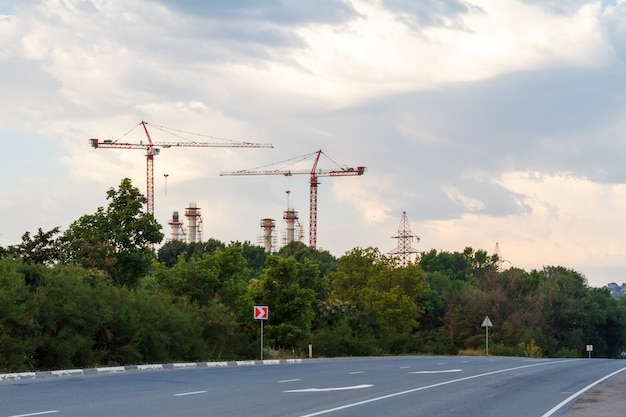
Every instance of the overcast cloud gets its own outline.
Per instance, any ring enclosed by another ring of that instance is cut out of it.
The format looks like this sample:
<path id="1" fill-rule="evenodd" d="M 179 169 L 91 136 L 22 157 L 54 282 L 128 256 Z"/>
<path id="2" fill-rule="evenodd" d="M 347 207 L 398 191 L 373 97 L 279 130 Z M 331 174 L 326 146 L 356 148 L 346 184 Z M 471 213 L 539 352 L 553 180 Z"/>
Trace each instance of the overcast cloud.
<path id="1" fill-rule="evenodd" d="M 282 232 L 282 212 L 288 204 L 299 212 L 301 224 L 308 230 L 309 204 L 308 176 L 220 177 L 220 172 L 254 168 L 321 150 L 340 165 L 368 167 L 364 177 L 321 178 L 318 201 L 318 246 L 338 256 L 355 247 L 375 246 L 385 253 L 393 250 L 402 212 L 406 210 L 413 233 L 420 235 L 419 250 L 462 251 L 466 245 L 492 253 L 497 243 L 510 264 L 529 270 L 559 264 L 582 272 L 593 286 L 626 281 L 626 137 L 626 1 L 470 0 L 442 1 L 380 0 L 268 1 L 66 0 L 0 1 L 0 141 L 3 149 L 0 182 L 0 246 L 16 245 L 24 232 L 68 227 L 76 219 L 106 205 L 106 191 L 128 176 L 145 193 L 145 157 L 143 151 L 91 149 L 88 138 L 118 139 L 142 121 L 219 138 L 274 144 L 274 149 L 184 148 L 163 150 L 155 159 L 155 215 L 169 237 L 171 214 L 196 201 L 203 214 L 203 238 L 257 242 L 260 218 L 275 218 Z M 135 129 L 125 138 L 132 142 L 146 141 L 141 129 Z M 160 131 L 151 128 L 153 141 L 172 141 Z M 322 158 L 320 168 L 335 168 L 332 161 Z M 312 159 L 299 166 L 309 169 Z"/>

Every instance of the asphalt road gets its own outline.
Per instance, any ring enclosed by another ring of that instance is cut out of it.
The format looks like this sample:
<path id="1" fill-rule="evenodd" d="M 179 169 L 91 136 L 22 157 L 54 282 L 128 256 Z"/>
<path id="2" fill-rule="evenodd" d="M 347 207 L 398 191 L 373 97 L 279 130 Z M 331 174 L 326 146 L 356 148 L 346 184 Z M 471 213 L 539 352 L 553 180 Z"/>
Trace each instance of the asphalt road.
<path id="1" fill-rule="evenodd" d="M 624 368 L 626 361 L 597 359 L 537 360 L 517 358 L 483 357 L 414 357 L 316 361 L 287 365 L 144 371 L 113 375 L 72 376 L 0 382 L 0 417 L 34 416 L 83 417 L 115 416 L 152 417 L 218 416 L 239 417 L 289 416 L 309 417 L 318 416 L 455 417 L 522 416 L 553 417 L 562 416 L 585 390 L 602 379 Z"/>

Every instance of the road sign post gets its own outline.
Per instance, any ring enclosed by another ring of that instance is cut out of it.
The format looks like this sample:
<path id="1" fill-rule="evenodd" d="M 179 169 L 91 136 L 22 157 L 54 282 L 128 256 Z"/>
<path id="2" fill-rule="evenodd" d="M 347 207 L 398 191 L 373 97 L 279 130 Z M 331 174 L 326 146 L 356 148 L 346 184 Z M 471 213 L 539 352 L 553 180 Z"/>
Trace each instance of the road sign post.
<path id="1" fill-rule="evenodd" d="M 593 349 L 593 345 L 586 345 L 586 349 L 588 353 L 588 357 L 590 360 L 591 356 Z"/>
<path id="2" fill-rule="evenodd" d="M 264 321 L 268 319 L 269 313 L 268 306 L 254 306 L 254 320 L 260 320 L 261 324 L 261 350 L 260 354 L 261 362 L 263 359 L 263 352 L 264 344 L 263 340 L 264 332 Z"/>
<path id="3" fill-rule="evenodd" d="M 486 353 L 487 357 L 489 355 L 488 350 L 488 331 L 489 327 L 492 327 L 493 325 L 491 321 L 488 316 L 486 316 L 481 325 L 481 327 L 485 327 L 486 331 Z"/>

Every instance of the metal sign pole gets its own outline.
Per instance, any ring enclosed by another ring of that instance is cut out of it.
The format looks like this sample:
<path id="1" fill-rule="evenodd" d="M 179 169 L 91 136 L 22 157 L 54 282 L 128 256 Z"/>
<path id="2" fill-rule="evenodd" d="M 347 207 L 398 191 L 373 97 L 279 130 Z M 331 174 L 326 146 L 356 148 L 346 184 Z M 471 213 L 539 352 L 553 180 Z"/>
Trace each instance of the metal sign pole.
<path id="1" fill-rule="evenodd" d="M 261 324 L 261 352 L 260 356 L 262 362 L 263 360 L 263 342 L 264 324 L 264 320 L 260 320 Z"/>
<path id="2" fill-rule="evenodd" d="M 269 314 L 269 310 L 267 306 L 254 306 L 254 319 L 261 321 L 261 350 L 260 357 L 263 362 L 263 356 L 264 340 L 263 342 L 264 334 L 264 321 L 268 319 Z"/>
<path id="3" fill-rule="evenodd" d="M 488 337 L 488 332 L 489 326 L 485 326 L 486 330 L 486 356 L 490 355 L 489 354 L 488 343 L 489 338 Z"/>
<path id="4" fill-rule="evenodd" d="M 488 339 L 489 341 L 488 332 L 488 328 L 494 325 L 492 323 L 488 316 L 486 316 L 481 325 L 481 326 L 486 328 L 486 353 L 487 357 L 489 355 L 488 350 Z"/>

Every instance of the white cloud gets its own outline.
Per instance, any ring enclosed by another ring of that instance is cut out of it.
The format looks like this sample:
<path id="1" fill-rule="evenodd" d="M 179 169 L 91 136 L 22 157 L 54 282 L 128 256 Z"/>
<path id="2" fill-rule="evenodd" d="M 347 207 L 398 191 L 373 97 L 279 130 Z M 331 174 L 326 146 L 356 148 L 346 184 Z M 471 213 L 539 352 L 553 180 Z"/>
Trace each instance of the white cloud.
<path id="1" fill-rule="evenodd" d="M 558 174 L 519 172 L 506 172 L 494 181 L 522 197 L 519 204 L 530 209 L 502 217 L 493 217 L 482 214 L 467 214 L 455 219 L 431 222 L 426 222 L 422 225 L 431 244 L 436 248 L 442 247 L 448 250 L 459 250 L 463 248 L 450 248 L 450 242 L 462 242 L 467 245 L 491 251 L 496 241 L 500 243 L 503 256 L 515 266 L 527 269 L 540 269 L 545 265 L 561 265 L 582 270 L 589 268 L 609 267 L 623 264 L 623 255 L 626 251 L 626 244 L 621 233 L 615 231 L 626 229 L 626 220 L 623 215 L 626 210 L 626 184 L 597 184 L 586 178 L 563 173 Z M 598 276 L 595 285 L 602 285 L 602 278 Z"/>
<path id="2" fill-rule="evenodd" d="M 479 211 L 485 208 L 485 204 L 479 200 L 473 198 L 466 195 L 460 190 L 456 187 L 452 186 L 447 186 L 443 188 L 443 192 L 447 195 L 449 199 L 458 204 L 460 204 L 466 209 L 472 212 Z"/>
<path id="3" fill-rule="evenodd" d="M 481 80 L 509 72 L 544 68 L 569 66 L 591 67 L 602 66 L 614 56 L 600 23 L 600 3 L 584 5 L 572 15 L 557 15 L 539 7 L 512 0 L 477 0 L 468 13 L 460 17 L 464 30 L 448 26 L 419 29 L 410 26 L 397 15 L 384 9 L 380 4 L 359 0 L 351 2 L 359 12 L 359 16 L 341 26 L 317 25 L 303 27 L 297 32 L 307 41 L 308 47 L 294 52 L 295 65 L 278 61 L 264 68 L 238 66 L 234 69 L 242 79 L 276 78 L 278 90 L 301 93 L 338 104 L 345 104 L 369 97 L 410 90 L 439 87 L 445 84 Z"/>
<path id="4" fill-rule="evenodd" d="M 255 240 L 260 217 L 280 217 L 286 205 L 285 189 L 292 188 L 292 203 L 308 226 L 308 179 L 221 178 L 219 172 L 254 167 L 324 148 L 336 159 L 368 166 L 368 171 L 360 178 L 326 179 L 320 189 L 319 245 L 341 251 L 370 244 L 391 250 L 401 211 L 407 211 L 423 248 L 462 250 L 465 245 L 491 250 L 498 240 L 505 256 L 517 265 L 540 268 L 545 263 L 579 267 L 626 266 L 619 258 L 626 245 L 621 235 L 625 173 L 618 158 L 622 150 L 624 74 L 620 53 L 624 53 L 625 1 L 604 8 L 599 1 L 578 2 L 566 9 L 513 0 L 474 0 L 465 2 L 466 10 L 429 9 L 427 26 L 419 24 L 421 15 L 387 9 L 382 1 L 350 0 L 357 14 L 344 5 L 329 19 L 286 18 L 248 17 L 226 12 L 217 18 L 199 7 L 193 15 L 140 0 L 111 1 L 45 0 L 18 3 L 0 18 L 0 94 L 11 99 L 0 102 L 0 126 L 5 144 L 14 133 L 37 138 L 27 142 L 11 139 L 10 161 L 32 161 L 28 168 L 16 163 L 2 173 L 0 215 L 14 220 L 1 231 L 0 245 L 13 244 L 24 231 L 63 226 L 104 204 L 106 190 L 127 176 L 143 191 L 145 187 L 145 155 L 140 151 L 95 150 L 89 147 L 88 138 L 117 138 L 142 120 L 215 137 L 275 144 L 274 150 L 204 149 L 164 149 L 155 160 L 156 211 L 164 227 L 172 211 L 197 200 L 205 216 L 205 235 L 228 240 Z M 52 153 L 32 153 L 31 144 L 44 142 Z M 145 139 L 140 129 L 128 137 L 129 142 Z M 164 173 L 169 174 L 167 198 L 163 192 Z M 616 184 L 597 184 L 598 177 Z"/>

